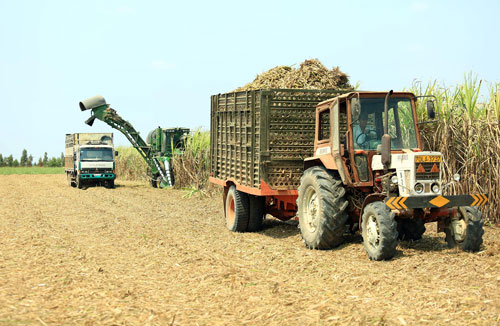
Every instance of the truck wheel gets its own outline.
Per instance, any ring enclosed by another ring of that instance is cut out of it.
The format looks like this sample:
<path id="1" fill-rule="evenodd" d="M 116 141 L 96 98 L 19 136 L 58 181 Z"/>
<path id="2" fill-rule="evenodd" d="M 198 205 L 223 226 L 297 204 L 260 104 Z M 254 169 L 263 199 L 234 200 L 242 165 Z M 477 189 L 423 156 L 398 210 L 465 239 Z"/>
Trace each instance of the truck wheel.
<path id="1" fill-rule="evenodd" d="M 248 232 L 252 232 L 259 231 L 262 227 L 263 221 L 265 217 L 265 197 L 249 195 L 249 218 L 247 230 Z"/>
<path id="2" fill-rule="evenodd" d="M 297 206 L 298 206 L 299 225 L 302 237 L 306 246 L 311 249 L 329 249 L 337 246 L 341 244 L 343 239 L 343 230 L 347 217 L 346 209 L 349 204 L 345 197 L 346 192 L 340 180 L 338 180 L 321 167 L 313 167 L 306 170 L 302 176 L 298 192 Z"/>
<path id="3" fill-rule="evenodd" d="M 226 227 L 230 230 L 234 232 L 243 232 L 247 229 L 249 217 L 249 199 L 247 194 L 236 190 L 236 188 L 233 184 L 230 188 L 227 194 L 225 207 Z"/>
<path id="4" fill-rule="evenodd" d="M 76 187 L 76 183 L 73 181 L 71 173 L 67 172 L 66 175 L 67 173 L 67 179 L 68 185 L 72 187 Z"/>
<path id="5" fill-rule="evenodd" d="M 398 227 L 398 236 L 399 240 L 409 241 L 413 241 L 420 240 L 425 232 L 426 228 L 423 220 L 419 219 L 404 219 L 399 222 Z"/>
<path id="6" fill-rule="evenodd" d="M 391 210 L 382 202 L 374 202 L 367 205 L 364 210 L 362 217 L 362 234 L 364 245 L 370 259 L 379 261 L 392 258 L 396 252 L 396 248 L 398 239 L 397 223 Z"/>
<path id="7" fill-rule="evenodd" d="M 115 187 L 114 180 L 107 180 L 105 183 L 105 187 L 109 189 L 113 189 Z"/>
<path id="8" fill-rule="evenodd" d="M 483 241 L 482 237 L 484 233 L 483 226 L 482 213 L 476 208 L 470 207 L 459 207 L 460 217 L 452 220 L 448 228 L 445 229 L 446 237 L 446 241 L 451 249 L 452 247 L 458 246 L 465 251 L 475 252 L 479 251 Z"/>
<path id="9" fill-rule="evenodd" d="M 82 181 L 78 175 L 77 175 L 75 179 L 76 186 L 78 189 L 82 189 L 83 187 L 83 179 Z"/>

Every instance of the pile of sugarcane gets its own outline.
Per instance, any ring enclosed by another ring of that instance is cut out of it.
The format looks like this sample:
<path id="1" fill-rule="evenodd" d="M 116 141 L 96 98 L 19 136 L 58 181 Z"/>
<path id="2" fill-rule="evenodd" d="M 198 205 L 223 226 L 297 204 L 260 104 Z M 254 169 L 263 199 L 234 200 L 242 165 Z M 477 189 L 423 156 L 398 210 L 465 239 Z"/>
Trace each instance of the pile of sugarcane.
<path id="1" fill-rule="evenodd" d="M 242 91 L 275 88 L 291 88 L 295 89 L 299 88 L 306 89 L 348 89 L 353 87 L 349 83 L 349 76 L 341 71 L 339 67 L 335 67 L 330 70 L 323 65 L 318 59 L 309 59 L 300 64 L 299 69 L 292 66 L 277 66 L 257 76 L 253 82 L 249 83 L 242 87 L 236 89 L 235 91 Z"/>

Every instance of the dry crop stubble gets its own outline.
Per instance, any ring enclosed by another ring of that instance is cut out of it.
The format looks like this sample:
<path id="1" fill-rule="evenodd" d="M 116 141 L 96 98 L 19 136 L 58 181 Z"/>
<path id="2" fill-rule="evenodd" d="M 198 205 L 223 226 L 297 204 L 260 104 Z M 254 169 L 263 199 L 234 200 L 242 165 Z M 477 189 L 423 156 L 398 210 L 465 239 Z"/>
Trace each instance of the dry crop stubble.
<path id="1" fill-rule="evenodd" d="M 46 324 L 51 325 L 165 325 L 264 324 L 271 325 L 364 324 L 368 325 L 435 324 L 469 324 L 496 325 L 500 319 L 500 251 L 499 228 L 486 227 L 484 250 L 474 255 L 446 248 L 442 237 L 428 230 L 421 242 L 400 244 L 396 258 L 387 262 L 373 262 L 368 259 L 359 236 L 350 236 L 346 244 L 335 250 L 315 251 L 304 248 L 296 224 L 267 219 L 263 232 L 245 234 L 231 233 L 225 229 L 222 209 L 219 200 L 194 196 L 184 199 L 186 191 L 153 189 L 145 182 L 117 181 L 117 188 L 112 190 L 99 187 L 80 190 L 67 186 L 64 175 L 40 176 L 0 176 L 0 325 Z"/>

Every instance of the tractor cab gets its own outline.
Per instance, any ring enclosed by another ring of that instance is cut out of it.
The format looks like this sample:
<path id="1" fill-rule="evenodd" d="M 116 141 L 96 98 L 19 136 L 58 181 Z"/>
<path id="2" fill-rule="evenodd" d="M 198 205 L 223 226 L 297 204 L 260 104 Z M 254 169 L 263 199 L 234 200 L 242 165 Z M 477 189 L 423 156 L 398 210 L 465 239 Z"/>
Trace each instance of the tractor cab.
<path id="1" fill-rule="evenodd" d="M 321 161 L 326 168 L 338 170 L 344 184 L 359 187 L 373 187 L 375 179 L 380 173 L 373 168 L 373 163 L 381 162 L 384 134 L 389 134 L 390 141 L 389 155 L 421 152 L 422 146 L 417 123 L 415 95 L 408 92 L 397 92 L 387 96 L 388 92 L 351 92 L 320 103 L 317 107 L 316 116 L 316 133 L 314 150 L 315 156 L 306 160 L 306 169 L 308 163 Z M 386 114 L 386 96 L 387 100 L 387 117 Z M 331 158 L 323 157 L 328 154 Z"/>

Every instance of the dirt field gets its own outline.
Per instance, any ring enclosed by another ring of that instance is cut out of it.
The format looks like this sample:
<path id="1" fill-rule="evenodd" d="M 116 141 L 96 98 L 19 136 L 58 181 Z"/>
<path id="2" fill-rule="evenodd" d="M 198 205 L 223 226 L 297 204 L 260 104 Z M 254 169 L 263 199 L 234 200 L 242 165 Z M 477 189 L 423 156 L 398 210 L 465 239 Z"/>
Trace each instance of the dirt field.
<path id="1" fill-rule="evenodd" d="M 81 190 L 68 187 L 64 175 L 0 176 L 0 326 L 15 325 L 337 325 L 500 325 L 500 229 L 486 226 L 483 250 L 475 254 L 446 249 L 443 235 L 428 230 L 420 242 L 399 244 L 397 257 L 387 262 L 369 261 L 358 235 L 352 236 L 338 250 L 312 251 L 304 247 L 296 224 L 267 219 L 263 232 L 251 234 L 234 234 L 225 229 L 220 198 L 200 199 L 197 195 L 185 199 L 186 191 L 152 189 L 144 183 L 117 181 L 117 189 L 92 188 Z"/>

